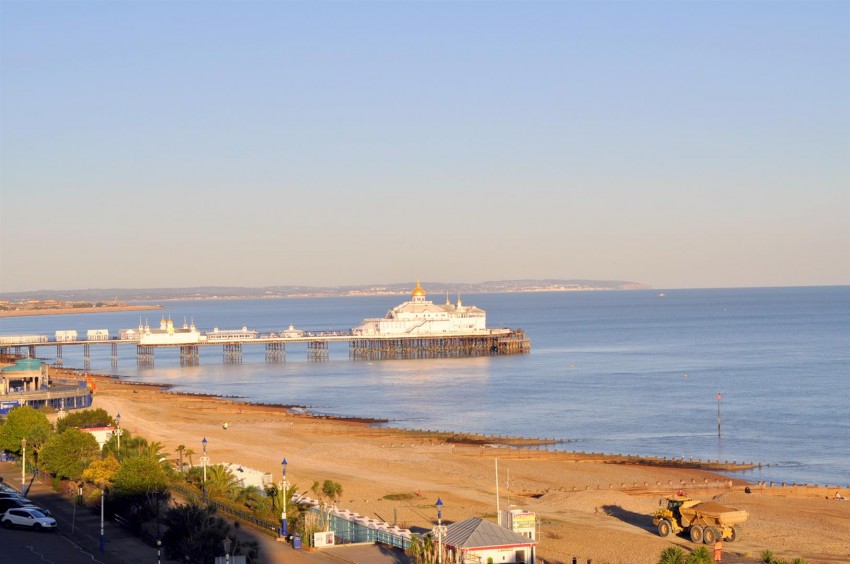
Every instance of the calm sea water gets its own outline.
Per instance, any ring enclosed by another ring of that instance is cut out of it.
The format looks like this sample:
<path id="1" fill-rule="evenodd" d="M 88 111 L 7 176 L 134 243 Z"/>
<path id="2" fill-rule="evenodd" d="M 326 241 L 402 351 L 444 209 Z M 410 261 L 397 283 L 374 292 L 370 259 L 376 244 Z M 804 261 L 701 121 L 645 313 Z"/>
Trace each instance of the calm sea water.
<path id="1" fill-rule="evenodd" d="M 466 295 L 463 301 L 486 309 L 489 325 L 524 328 L 533 342 L 531 355 L 464 359 L 349 361 L 347 345 L 331 346 L 329 362 L 309 362 L 304 345 L 288 345 L 285 363 L 266 364 L 263 346 L 245 347 L 242 365 L 223 364 L 221 347 L 202 347 L 200 367 L 180 367 L 176 349 L 158 351 L 155 367 L 136 367 L 134 346 L 121 345 L 118 368 L 112 368 L 109 347 L 92 347 L 92 369 L 140 381 L 174 384 L 180 390 L 242 396 L 247 400 L 302 405 L 318 413 L 385 418 L 400 427 L 558 438 L 570 441 L 558 448 L 598 452 L 755 461 L 770 466 L 740 475 L 748 479 L 850 485 L 850 287 L 670 290 L 662 298 L 657 291 Z M 349 329 L 366 317 L 379 316 L 405 298 L 383 297 L 171 302 L 163 313 L 179 323 L 191 317 L 202 330 L 248 327 L 263 332 L 282 330 L 290 324 L 306 330 Z M 119 328 L 138 326 L 138 312 L 2 319 L 0 325 L 2 334 L 38 333 L 52 335 L 56 329 L 109 329 L 114 336 Z M 83 367 L 81 346 L 63 348 L 65 366 Z M 721 394 L 722 438 L 717 435 L 717 393 Z M 157 326 L 161 311 L 142 314 Z M 56 348 L 38 349 L 51 362 Z"/>

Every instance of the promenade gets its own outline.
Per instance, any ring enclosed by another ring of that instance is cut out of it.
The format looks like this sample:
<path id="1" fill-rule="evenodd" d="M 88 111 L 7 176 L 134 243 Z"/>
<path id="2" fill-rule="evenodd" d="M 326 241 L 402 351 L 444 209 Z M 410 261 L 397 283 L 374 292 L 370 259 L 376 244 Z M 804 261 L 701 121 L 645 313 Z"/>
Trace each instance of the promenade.
<path id="1" fill-rule="evenodd" d="M 74 507 L 73 500 L 52 490 L 48 484 L 35 479 L 29 487 L 27 497 L 37 504 L 50 510 L 59 525 L 56 533 L 11 529 L 0 529 L 0 544 L 3 548 L 0 561 L 21 564 L 39 563 L 72 564 L 136 564 L 144 562 L 170 564 L 184 564 L 177 561 L 166 559 L 164 548 L 158 558 L 156 547 L 148 544 L 110 521 L 107 505 L 107 520 L 104 524 L 105 550 L 100 552 L 100 513 L 81 506 Z M 409 560 L 401 551 L 375 545 L 342 546 L 317 552 L 298 550 L 243 525 L 236 532 L 241 539 L 258 542 L 260 546 L 260 564 L 339 564 L 343 562 L 354 564 L 403 564 Z M 19 490 L 21 485 L 20 467 L 10 462 L 0 462 L 0 475 L 5 483 Z"/>

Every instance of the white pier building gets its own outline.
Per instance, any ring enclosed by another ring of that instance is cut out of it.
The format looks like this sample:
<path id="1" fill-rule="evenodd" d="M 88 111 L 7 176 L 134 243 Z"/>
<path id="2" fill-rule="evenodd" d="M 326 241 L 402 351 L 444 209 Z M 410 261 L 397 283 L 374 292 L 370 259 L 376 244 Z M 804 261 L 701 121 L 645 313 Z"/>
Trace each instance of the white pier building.
<path id="1" fill-rule="evenodd" d="M 459 296 L 456 304 L 451 304 L 447 296 L 446 304 L 436 304 L 426 299 L 426 293 L 419 282 L 412 293 L 411 299 L 388 311 L 384 318 L 365 318 L 361 325 L 351 330 L 354 336 L 422 336 L 487 334 L 485 311 L 475 306 L 463 306 Z"/>
<path id="2" fill-rule="evenodd" d="M 159 329 L 152 329 L 146 322 L 143 327 L 140 323 L 139 330 L 139 345 L 143 346 L 156 345 L 184 345 L 197 344 L 203 340 L 201 333 L 195 326 L 193 321 L 191 325 L 187 325 L 185 321 L 182 328 L 175 328 L 173 322 L 169 316 L 168 320 L 162 317 Z"/>

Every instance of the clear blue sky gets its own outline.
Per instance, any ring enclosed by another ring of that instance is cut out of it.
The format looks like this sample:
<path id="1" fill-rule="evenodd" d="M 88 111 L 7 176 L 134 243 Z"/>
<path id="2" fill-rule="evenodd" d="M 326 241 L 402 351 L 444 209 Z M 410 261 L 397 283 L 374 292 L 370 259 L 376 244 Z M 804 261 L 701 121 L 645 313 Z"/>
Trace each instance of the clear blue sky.
<path id="1" fill-rule="evenodd" d="M 2 2 L 0 6 L 0 236 L 0 291 L 213 285 L 366 284 L 422 280 L 469 282 L 519 278 L 579 278 L 633 280 L 662 288 L 850 284 L 850 2 L 643 2 L 321 2 Z"/>

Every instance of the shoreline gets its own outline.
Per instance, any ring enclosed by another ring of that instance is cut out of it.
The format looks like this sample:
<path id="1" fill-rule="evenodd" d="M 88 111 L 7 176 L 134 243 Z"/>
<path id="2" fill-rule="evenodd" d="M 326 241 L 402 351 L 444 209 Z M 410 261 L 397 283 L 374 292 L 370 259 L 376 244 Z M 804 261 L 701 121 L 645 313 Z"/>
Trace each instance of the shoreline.
<path id="1" fill-rule="evenodd" d="M 172 390 L 173 384 L 152 383 L 126 380 L 119 376 L 93 373 L 89 375 L 96 380 L 107 380 L 118 385 L 151 387 L 164 394 L 215 400 L 239 406 L 254 406 L 264 408 L 281 409 L 292 415 L 300 415 L 317 420 L 340 421 L 364 424 L 370 426 L 387 425 L 386 429 L 394 429 L 412 436 L 432 440 L 441 440 L 449 444 L 472 445 L 493 448 L 527 449 L 531 447 L 549 446 L 569 444 L 570 440 L 551 438 L 537 438 L 506 435 L 490 435 L 460 431 L 439 431 L 404 428 L 393 426 L 390 419 L 352 416 L 318 414 L 310 411 L 310 406 L 246 401 L 244 396 L 231 396 Z M 632 464 L 671 468 L 681 468 L 714 472 L 741 472 L 763 467 L 762 463 L 729 461 L 690 459 L 676 459 L 647 455 L 627 455 L 611 453 L 578 451 L 562 449 L 546 450 L 534 449 L 539 457 L 593 460 L 613 464 Z M 758 483 L 741 478 L 734 479 L 747 481 L 751 486 Z M 63 369 L 79 373 L 79 369 Z"/>

